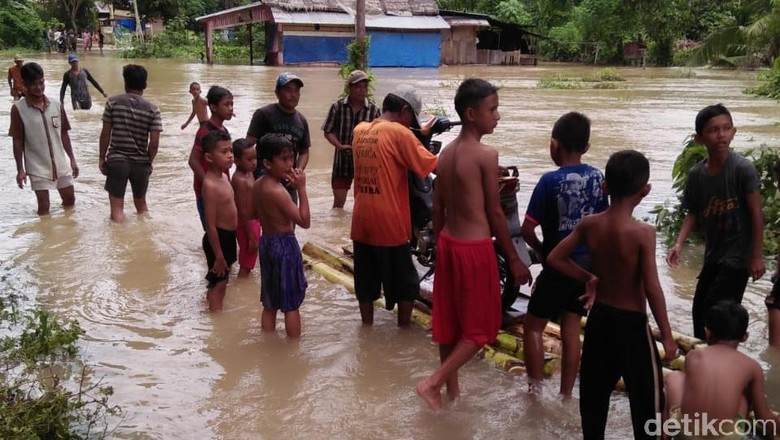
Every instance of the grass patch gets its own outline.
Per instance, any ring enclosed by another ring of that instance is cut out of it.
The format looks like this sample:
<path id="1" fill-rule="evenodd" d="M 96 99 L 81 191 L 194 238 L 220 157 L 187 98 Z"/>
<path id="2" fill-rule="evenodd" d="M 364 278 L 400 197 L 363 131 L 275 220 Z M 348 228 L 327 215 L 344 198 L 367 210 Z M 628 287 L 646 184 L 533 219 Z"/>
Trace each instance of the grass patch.
<path id="1" fill-rule="evenodd" d="M 561 75 L 555 75 L 551 76 L 547 76 L 540 79 L 537 83 L 537 88 L 550 89 L 580 89 L 584 88 L 582 83 L 571 78 L 564 77 Z"/>

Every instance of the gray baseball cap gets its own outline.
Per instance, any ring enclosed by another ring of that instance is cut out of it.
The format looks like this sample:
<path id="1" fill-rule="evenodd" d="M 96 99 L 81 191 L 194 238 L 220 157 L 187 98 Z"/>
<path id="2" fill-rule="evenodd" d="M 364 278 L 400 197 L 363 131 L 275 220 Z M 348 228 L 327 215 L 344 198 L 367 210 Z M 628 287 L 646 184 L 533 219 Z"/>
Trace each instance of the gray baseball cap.
<path id="1" fill-rule="evenodd" d="M 416 126 L 420 128 L 421 124 L 419 118 L 422 107 L 422 102 L 420 97 L 415 88 L 407 84 L 401 84 L 397 86 L 389 93 L 402 99 L 410 106 L 415 116 Z"/>

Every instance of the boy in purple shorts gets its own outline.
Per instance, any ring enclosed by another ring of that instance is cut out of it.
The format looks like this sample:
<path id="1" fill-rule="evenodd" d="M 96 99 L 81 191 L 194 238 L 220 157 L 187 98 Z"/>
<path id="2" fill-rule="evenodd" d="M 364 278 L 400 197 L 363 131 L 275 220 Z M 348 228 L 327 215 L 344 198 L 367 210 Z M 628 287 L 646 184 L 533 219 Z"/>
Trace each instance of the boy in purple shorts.
<path id="1" fill-rule="evenodd" d="M 257 150 L 265 172 L 262 177 L 255 182 L 253 192 L 254 217 L 259 219 L 264 229 L 260 244 L 261 300 L 263 307 L 261 322 L 262 331 L 274 331 L 276 326 L 276 315 L 279 310 L 285 314 L 285 329 L 288 337 L 299 337 L 301 333 L 301 322 L 299 308 L 305 296 L 307 282 L 304 274 L 301 250 L 294 233 L 295 224 L 308 229 L 310 225 L 310 213 L 303 170 L 294 168 L 294 147 L 291 141 L 279 134 L 270 133 L 263 136 L 257 144 Z M 298 190 L 299 205 L 296 205 L 285 186 Z"/>

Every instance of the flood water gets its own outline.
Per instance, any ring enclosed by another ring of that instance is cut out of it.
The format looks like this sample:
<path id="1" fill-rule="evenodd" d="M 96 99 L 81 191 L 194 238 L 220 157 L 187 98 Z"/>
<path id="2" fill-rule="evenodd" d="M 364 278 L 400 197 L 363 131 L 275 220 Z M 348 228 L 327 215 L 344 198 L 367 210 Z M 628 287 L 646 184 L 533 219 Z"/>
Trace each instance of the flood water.
<path id="1" fill-rule="evenodd" d="M 188 83 L 219 84 L 234 92 L 236 117 L 225 124 L 234 136 L 244 136 L 255 108 L 275 101 L 272 83 L 281 69 L 256 66 L 210 66 L 163 60 L 141 60 L 150 74 L 146 97 L 161 107 L 164 129 L 148 195 L 150 216 L 133 216 L 129 195 L 126 202 L 127 224 L 110 224 L 108 200 L 97 164 L 103 100 L 92 88 L 95 105 L 90 111 L 72 112 L 66 95 L 71 140 L 82 172 L 76 183 L 76 210 L 64 212 L 54 194 L 51 216 L 37 218 L 33 192 L 16 188 L 10 137 L 0 138 L 0 259 L 6 289 L 80 323 L 87 332 L 80 346 L 96 377 L 115 388 L 111 402 L 124 408 L 124 419 L 115 421 L 114 439 L 324 439 L 328 438 L 425 439 L 565 439 L 581 437 L 577 402 L 560 402 L 557 376 L 550 379 L 541 401 L 533 402 L 526 396 L 525 377 L 512 376 L 476 359 L 462 370 L 462 399 L 439 413 L 428 410 L 414 392 L 414 384 L 438 366 L 438 353 L 428 334 L 417 328 L 398 331 L 393 314 L 377 310 L 374 328 L 362 328 L 355 299 L 343 289 L 308 271 L 309 289 L 301 310 L 304 326 L 301 341 L 287 341 L 281 328 L 275 335 L 260 333 L 259 276 L 231 281 L 223 314 L 206 313 L 204 276 L 206 270 L 187 160 L 196 128 L 179 129 L 190 112 Z M 495 133 L 483 140 L 499 148 L 502 164 L 521 168 L 520 206 L 523 211 L 540 174 L 554 168 L 547 150 L 552 123 L 564 112 L 578 109 L 593 119 L 591 148 L 584 160 L 602 169 L 611 152 L 632 147 L 650 158 L 652 192 L 638 208 L 636 217 L 645 218 L 652 206 L 672 199 L 670 170 L 699 108 L 720 101 L 731 109 L 738 132 L 733 144 L 737 149 L 780 144 L 780 103 L 741 94 L 743 89 L 754 84 L 754 73 L 696 69 L 690 75 L 679 69 L 617 69 L 627 80 L 614 90 L 552 90 L 536 88 L 540 77 L 555 74 L 579 78 L 598 69 L 559 64 L 534 67 L 443 67 L 439 69 L 377 69 L 376 96 L 381 97 L 398 83 L 410 83 L 420 91 L 425 105 L 454 115 L 452 99 L 460 79 L 479 75 L 500 85 L 501 120 Z M 319 131 L 329 106 L 342 88 L 335 68 L 293 68 L 305 83 L 299 108 L 309 120 L 313 143 L 307 177 L 312 207 L 312 228 L 297 231 L 300 243 L 312 240 L 337 248 L 348 244 L 351 198 L 345 211 L 331 211 L 330 169 L 333 150 Z M 744 303 L 751 315 L 750 336 L 742 349 L 762 363 L 769 381 L 767 390 L 774 410 L 780 410 L 780 353 L 766 351 L 766 310 L 762 300 L 768 291 L 772 263 L 764 280 L 749 284 Z M 686 247 L 680 268 L 670 271 L 663 262 L 664 246 L 658 246 L 658 265 L 673 328 L 691 334 L 690 306 L 702 248 Z M 121 68 L 127 61 L 107 55 L 82 55 L 82 62 L 110 95 L 123 92 Z M 616 394 L 612 401 L 607 438 L 623 439 L 632 437 L 627 396 Z M 56 99 L 67 63 L 61 54 L 35 60 L 46 69 L 48 97 Z M 6 133 L 11 99 L 4 91 L 0 108 L 0 131 Z M 456 133 L 446 133 L 439 138 L 446 143 Z"/>

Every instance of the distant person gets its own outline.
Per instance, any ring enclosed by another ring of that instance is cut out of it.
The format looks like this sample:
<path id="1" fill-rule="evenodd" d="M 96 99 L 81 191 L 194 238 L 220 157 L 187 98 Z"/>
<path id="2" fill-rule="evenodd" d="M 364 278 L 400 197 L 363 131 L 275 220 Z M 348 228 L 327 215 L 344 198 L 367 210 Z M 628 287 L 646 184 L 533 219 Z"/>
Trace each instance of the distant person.
<path id="1" fill-rule="evenodd" d="M 206 227 L 205 220 L 205 214 L 202 196 L 202 182 L 209 165 L 201 144 L 203 138 L 208 134 L 215 131 L 223 132 L 229 135 L 229 131 L 223 126 L 224 121 L 231 119 L 233 114 L 233 95 L 228 89 L 218 86 L 212 86 L 207 93 L 207 102 L 211 111 L 211 116 L 197 131 L 188 161 L 188 165 L 193 172 L 193 187 L 196 197 L 196 206 L 204 231 Z"/>
<path id="2" fill-rule="evenodd" d="M 278 102 L 266 105 L 256 110 L 253 115 L 247 132 L 246 139 L 251 145 L 256 145 L 257 140 L 266 134 L 271 133 L 281 134 L 292 142 L 294 146 L 293 159 L 293 167 L 304 171 L 309 161 L 309 151 L 311 144 L 311 139 L 307 119 L 296 109 L 299 103 L 301 90 L 304 84 L 299 77 L 289 72 L 284 72 L 277 77 L 275 88 L 275 92 Z M 260 178 L 265 171 L 263 166 L 258 166 L 255 172 L 255 178 Z M 291 197 L 297 202 L 296 190 L 292 187 L 288 187 Z M 258 148 L 258 157 L 262 156 Z"/>
<path id="3" fill-rule="evenodd" d="M 579 366 L 580 354 L 580 320 L 586 313 L 580 298 L 585 292 L 585 284 L 560 274 L 546 263 L 546 257 L 557 244 L 571 233 L 584 216 L 604 211 L 608 206 L 607 197 L 601 189 L 603 175 L 601 171 L 587 164 L 582 163 L 582 157 L 590 148 L 590 120 L 581 113 L 571 112 L 563 115 L 555 122 L 550 143 L 550 156 L 558 169 L 544 174 L 537 184 L 530 199 L 522 228 L 522 235 L 526 242 L 541 258 L 543 269 L 536 281 L 523 323 L 523 349 L 531 393 L 539 392 L 543 377 L 544 352 L 542 334 L 549 320 L 554 320 L 561 323 L 562 353 L 560 393 L 566 397 L 571 397 Z M 581 246 L 572 254 L 572 259 L 585 269 L 590 268 L 589 256 L 585 246 Z M 543 241 L 538 240 L 535 229 L 541 225 Z"/>
<path id="4" fill-rule="evenodd" d="M 50 26 L 48 29 L 44 31 L 44 38 L 45 48 L 48 53 L 51 53 L 52 46 L 56 44 L 54 40 L 54 32 L 53 30 Z"/>
<path id="5" fill-rule="evenodd" d="M 49 191 L 57 189 L 62 199 L 63 206 L 67 208 L 74 206 L 75 200 L 73 181 L 79 173 L 68 132 L 70 127 L 66 114 L 59 102 L 52 101 L 44 94 L 45 88 L 44 72 L 39 64 L 31 62 L 22 66 L 20 74 L 27 91 L 27 95 L 14 104 L 10 113 L 10 133 L 13 145 L 13 152 L 17 170 L 16 181 L 21 189 L 29 176 L 30 185 L 36 196 L 38 216 L 49 214 L 50 206 Z"/>
<path id="6" fill-rule="evenodd" d="M 335 101 L 331 106 L 322 128 L 327 141 L 335 147 L 331 183 L 334 196 L 333 208 L 343 208 L 354 176 L 353 154 L 352 149 L 353 130 L 358 123 L 365 121 L 369 122 L 380 116 L 381 112 L 377 106 L 368 100 L 369 78 L 367 74 L 360 70 L 355 70 L 349 74 L 347 79 L 348 95 Z"/>
<path id="7" fill-rule="evenodd" d="M 398 327 L 409 326 L 414 302 L 419 294 L 419 276 L 412 260 L 409 241 L 412 234 L 407 173 L 411 171 L 421 177 L 426 176 L 436 168 L 437 158 L 423 146 L 408 127 L 418 127 L 422 102 L 417 90 L 408 85 L 400 85 L 384 98 L 381 116 L 370 122 L 361 122 L 354 128 L 353 151 L 355 174 L 355 198 L 350 237 L 353 241 L 355 290 L 363 325 L 373 325 L 373 302 L 380 297 L 380 289 L 384 292 L 386 307 L 390 311 L 398 304 Z"/>
<path id="8" fill-rule="evenodd" d="M 689 432 L 682 432 L 678 439 L 698 438 L 741 439 L 747 432 L 740 422 L 758 428 L 752 434 L 764 438 L 776 438 L 780 433 L 780 417 L 771 412 L 766 400 L 763 371 L 759 363 L 739 351 L 738 346 L 747 339 L 748 314 L 744 307 L 732 301 L 723 301 L 717 303 L 707 311 L 705 329 L 707 347 L 689 351 L 686 357 L 684 371 L 675 371 L 666 376 L 667 414 L 680 422 L 684 418 L 694 421 Z M 752 410 L 756 422 L 765 422 L 762 424 L 749 422 L 745 419 Z M 693 428 L 699 428 L 700 432 L 694 433 Z M 768 429 L 764 432 L 760 431 L 762 426 Z"/>
<path id="9" fill-rule="evenodd" d="M 585 216 L 573 231 L 550 252 L 546 263 L 567 277 L 579 280 L 586 285 L 585 302 L 590 312 L 585 330 L 580 373 L 580 410 L 584 440 L 604 439 L 611 395 L 620 377 L 624 379 L 628 393 L 635 439 L 657 439 L 645 432 L 645 425 L 663 411 L 663 385 L 661 360 L 649 327 L 646 309 L 648 303 L 660 330 L 666 361 L 677 357 L 677 346 L 673 338 L 667 315 L 666 304 L 656 268 L 656 239 L 654 227 L 633 219 L 633 210 L 649 192 L 649 162 L 640 152 L 625 149 L 611 155 L 606 166 L 605 190 L 610 197 L 610 207 L 604 212 Z M 584 243 L 590 256 L 592 271 L 584 269 L 571 258 Z"/>
<path id="10" fill-rule="evenodd" d="M 192 82 L 189 88 L 189 92 L 193 98 L 191 102 L 192 111 L 186 122 L 181 127 L 182 130 L 186 128 L 193 119 L 197 115 L 199 126 L 202 126 L 209 118 L 208 103 L 207 99 L 201 96 L 201 88 L 200 84 L 196 82 Z"/>
<path id="11" fill-rule="evenodd" d="M 14 102 L 25 96 L 26 90 L 24 82 L 21 75 L 21 69 L 24 63 L 24 59 L 17 54 L 14 58 L 14 63 L 8 70 L 8 83 Z"/>
<path id="12" fill-rule="evenodd" d="M 446 383 L 449 399 L 454 400 L 459 394 L 458 370 L 476 355 L 480 348 L 496 339 L 501 323 L 501 297 L 498 265 L 492 237 L 496 235 L 496 240 L 506 256 L 515 286 L 530 283 L 531 277 L 527 266 L 523 264 L 511 240 L 505 216 L 500 205 L 498 181 L 499 173 L 498 154 L 495 149 L 481 143 L 482 136 L 493 132 L 499 120 L 497 88 L 484 80 L 473 78 L 465 81 L 459 86 L 455 98 L 455 107 L 463 126 L 457 138 L 443 149 L 438 161 L 433 210 L 434 233 L 437 238 L 436 275 L 433 288 L 433 339 L 439 346 L 441 365 L 432 375 L 417 384 L 416 391 L 433 410 L 442 407 L 440 390 Z"/>
<path id="13" fill-rule="evenodd" d="M 82 36 L 83 43 L 85 52 L 89 50 L 90 51 L 91 51 L 92 45 L 92 34 L 89 28 L 88 28 L 83 31 Z"/>
<path id="14" fill-rule="evenodd" d="M 69 70 L 64 73 L 60 93 L 60 102 L 64 102 L 65 91 L 70 85 L 72 106 L 75 111 L 80 109 L 87 110 L 91 108 L 92 104 L 92 100 L 88 90 L 87 81 L 91 82 L 94 87 L 105 97 L 108 96 L 86 68 L 81 68 L 79 64 L 79 58 L 74 52 L 68 55 L 68 61 L 71 66 Z"/>
<path id="15" fill-rule="evenodd" d="M 243 139 L 238 139 L 233 142 L 233 155 L 236 168 L 231 179 L 231 184 L 233 188 L 238 215 L 238 224 L 236 232 L 239 249 L 238 259 L 239 265 L 238 277 L 246 277 L 254 268 L 258 260 L 258 244 L 261 232 L 261 224 L 254 216 L 252 197 L 255 180 L 253 174 L 258 162 L 255 148 Z"/>
<path id="16" fill-rule="evenodd" d="M 215 131 L 204 136 L 202 143 L 204 154 L 209 166 L 203 181 L 203 196 L 205 211 L 206 230 L 202 242 L 207 261 L 208 271 L 206 278 L 208 282 L 207 291 L 207 300 L 210 312 L 222 311 L 231 265 L 237 260 L 236 226 L 238 221 L 237 212 L 233 191 L 226 173 L 234 163 L 230 136 L 226 132 Z"/>
<path id="17" fill-rule="evenodd" d="M 67 50 L 74 53 L 77 51 L 77 38 L 75 30 L 71 29 L 67 31 Z"/>
<path id="18" fill-rule="evenodd" d="M 260 243 L 261 299 L 263 307 L 261 325 L 263 331 L 275 331 L 277 311 L 284 313 L 286 335 L 297 338 L 301 333 L 301 321 L 299 309 L 304 299 L 307 286 L 300 247 L 294 233 L 296 225 L 305 228 L 309 228 L 311 217 L 306 188 L 306 179 L 304 170 L 294 168 L 294 147 L 292 142 L 282 135 L 274 133 L 264 135 L 257 143 L 262 165 L 265 169 L 264 175 L 255 182 L 253 192 L 253 204 L 256 215 L 264 228 Z M 296 188 L 299 198 L 297 206 L 288 191 L 288 187 Z"/>
<path id="19" fill-rule="evenodd" d="M 707 310 L 719 300 L 730 300 L 741 304 L 748 279 L 752 276 L 754 281 L 762 277 L 765 271 L 763 256 L 763 216 L 760 197 L 760 182 L 756 167 L 748 160 L 729 149 L 736 132 L 730 112 L 721 104 L 707 106 L 698 113 L 695 124 L 695 142 L 707 148 L 707 158 L 690 168 L 682 200 L 682 208 L 686 214 L 675 244 L 669 251 L 666 261 L 671 267 L 677 267 L 684 242 L 697 225 L 703 230 L 705 241 L 704 265 L 699 275 L 692 307 L 694 334 L 696 338 L 705 339 L 704 320 Z"/>
<path id="20" fill-rule="evenodd" d="M 103 49 L 105 37 L 103 33 L 102 34 L 102 29 L 99 29 L 98 32 L 97 37 L 98 35 L 98 44 L 101 55 L 103 53 Z"/>
<path id="21" fill-rule="evenodd" d="M 118 223 L 125 222 L 124 207 L 124 197 L 128 181 L 130 182 L 135 207 L 138 214 L 147 213 L 146 195 L 153 162 L 158 152 L 160 132 L 163 132 L 160 109 L 142 96 L 147 86 L 147 72 L 144 66 L 129 64 L 123 67 L 125 94 L 110 97 L 107 101 L 102 118 L 103 124 L 99 144 L 99 168 L 106 177 L 105 189 L 109 193 L 111 220 Z"/>

